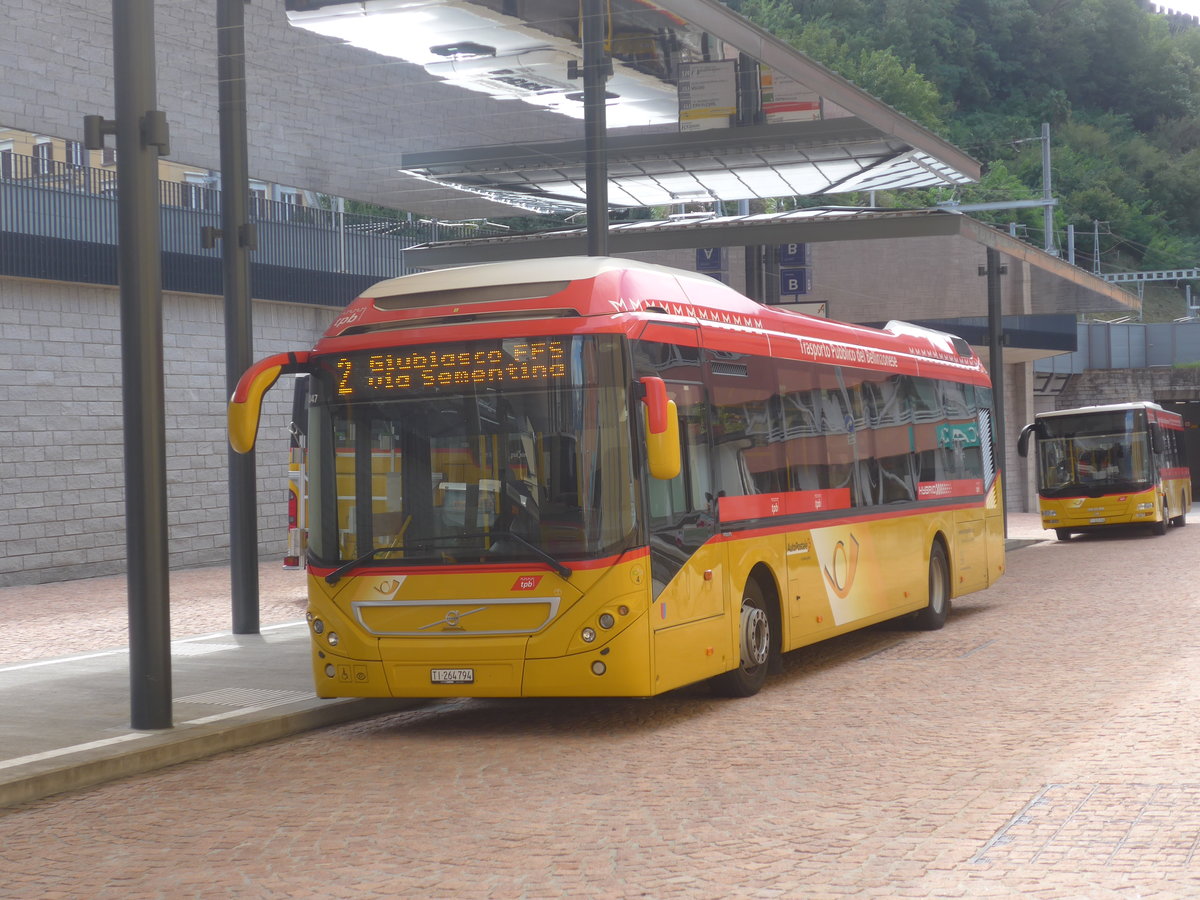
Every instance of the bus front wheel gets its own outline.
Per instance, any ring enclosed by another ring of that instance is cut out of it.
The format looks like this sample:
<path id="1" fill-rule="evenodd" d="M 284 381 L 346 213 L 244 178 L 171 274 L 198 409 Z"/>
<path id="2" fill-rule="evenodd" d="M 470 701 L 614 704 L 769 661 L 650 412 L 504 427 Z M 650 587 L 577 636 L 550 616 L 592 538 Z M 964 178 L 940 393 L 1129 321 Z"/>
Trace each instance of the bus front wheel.
<path id="1" fill-rule="evenodd" d="M 748 697 L 758 692 L 764 684 L 768 671 L 768 665 L 775 640 L 771 615 L 760 585 L 752 579 L 745 586 L 741 603 L 739 625 L 739 645 L 740 661 L 738 667 L 715 677 L 712 681 L 713 690 L 722 696 L 733 697 Z"/>
<path id="2" fill-rule="evenodd" d="M 1162 508 L 1162 518 L 1151 524 L 1151 530 L 1153 534 L 1159 536 L 1164 535 L 1168 532 L 1169 521 L 1167 517 L 1167 508 L 1165 502 Z"/>
<path id="3" fill-rule="evenodd" d="M 917 627 L 924 630 L 936 630 L 942 628 L 945 623 L 950 605 L 950 586 L 949 567 L 945 549 L 938 540 L 931 545 L 928 579 L 928 602 L 926 607 L 915 614 L 914 621 Z"/>
<path id="4" fill-rule="evenodd" d="M 1071 539 L 1072 533 L 1069 529 L 1061 528 L 1057 528 L 1055 532 L 1057 539 L 1061 541 L 1067 541 Z"/>

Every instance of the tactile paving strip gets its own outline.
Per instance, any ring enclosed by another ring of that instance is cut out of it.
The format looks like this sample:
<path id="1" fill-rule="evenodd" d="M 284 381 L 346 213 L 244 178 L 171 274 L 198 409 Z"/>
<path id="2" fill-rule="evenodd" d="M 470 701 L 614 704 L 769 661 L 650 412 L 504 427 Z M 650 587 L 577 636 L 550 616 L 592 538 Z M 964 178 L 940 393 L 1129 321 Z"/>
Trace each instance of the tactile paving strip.
<path id="1" fill-rule="evenodd" d="M 275 706 L 310 699 L 312 695 L 296 691 L 240 688 L 228 688 L 184 697 L 176 698 L 176 703 L 194 703 L 233 707 L 262 707 Z"/>

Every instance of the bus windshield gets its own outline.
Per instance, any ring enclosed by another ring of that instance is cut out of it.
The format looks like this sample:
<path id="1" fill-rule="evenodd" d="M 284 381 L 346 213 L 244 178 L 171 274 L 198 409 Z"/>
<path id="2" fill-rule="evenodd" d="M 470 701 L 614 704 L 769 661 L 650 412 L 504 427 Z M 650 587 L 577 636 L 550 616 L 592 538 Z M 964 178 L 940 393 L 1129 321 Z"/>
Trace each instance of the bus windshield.
<path id="1" fill-rule="evenodd" d="M 322 359 L 313 378 L 309 425 L 310 528 L 309 551 L 314 564 L 340 567 L 352 561 L 378 566 L 447 565 L 486 562 L 541 562 L 567 575 L 566 560 L 598 557 L 622 550 L 637 526 L 628 401 L 628 370 L 620 337 L 602 335 L 530 339 L 504 339 L 383 352 L 371 351 Z"/>
<path id="2" fill-rule="evenodd" d="M 1039 449 L 1039 487 L 1043 496 L 1066 496 L 1099 492 L 1133 492 L 1143 489 L 1153 482 L 1152 461 L 1144 411 L 1120 410 L 1067 416 L 1050 416 L 1040 420 Z"/>

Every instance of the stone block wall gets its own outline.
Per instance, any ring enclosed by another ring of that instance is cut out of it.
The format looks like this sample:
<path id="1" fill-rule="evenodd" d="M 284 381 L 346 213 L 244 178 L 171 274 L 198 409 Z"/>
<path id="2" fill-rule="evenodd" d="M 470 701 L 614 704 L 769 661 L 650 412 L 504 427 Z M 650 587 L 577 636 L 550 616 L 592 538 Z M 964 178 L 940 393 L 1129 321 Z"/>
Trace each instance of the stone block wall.
<path id="1" fill-rule="evenodd" d="M 5 387 L 0 404 L 6 423 L 0 442 L 0 585 L 27 584 L 122 572 L 126 564 L 124 445 L 119 292 L 115 288 L 0 278 L 0 379 Z M 164 297 L 163 324 L 169 549 L 171 568 L 223 563 L 229 559 L 224 314 L 221 297 L 169 294 Z M 263 558 L 282 557 L 286 539 L 287 424 L 291 413 L 291 379 L 285 376 L 266 397 L 257 456 L 259 551 Z M 336 312 L 329 308 L 256 301 L 253 313 L 255 358 L 312 345 Z"/>

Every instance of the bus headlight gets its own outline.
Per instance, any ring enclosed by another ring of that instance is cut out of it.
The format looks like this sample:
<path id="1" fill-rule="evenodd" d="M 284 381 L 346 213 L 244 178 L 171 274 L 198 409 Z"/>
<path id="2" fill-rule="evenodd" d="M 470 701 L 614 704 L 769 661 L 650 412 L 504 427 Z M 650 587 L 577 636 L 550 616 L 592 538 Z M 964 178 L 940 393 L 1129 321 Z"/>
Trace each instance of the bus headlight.
<path id="1" fill-rule="evenodd" d="M 1139 503 L 1137 507 L 1137 511 L 1146 511 L 1151 510 L 1155 507 L 1153 503 Z"/>
<path id="2" fill-rule="evenodd" d="M 312 621 L 312 626 L 314 633 L 319 634 L 323 634 L 325 626 L 322 620 L 321 621 L 319 618 Z"/>
<path id="3" fill-rule="evenodd" d="M 590 643 L 594 641 L 596 637 L 596 633 L 594 629 L 590 627 L 584 627 L 581 633 L 581 637 L 584 642 Z"/>
<path id="4" fill-rule="evenodd" d="M 606 670 L 606 666 L 604 662 L 597 660 L 591 664 L 592 673 L 598 676 L 605 674 Z"/>
<path id="5" fill-rule="evenodd" d="M 601 627 L 605 629 L 611 629 L 615 623 L 615 619 L 613 615 L 609 613 L 602 613 L 599 618 L 598 621 Z"/>
<path id="6" fill-rule="evenodd" d="M 340 639 L 337 633 L 331 631 L 327 637 L 328 642 L 331 647 L 336 647 L 338 644 Z"/>

